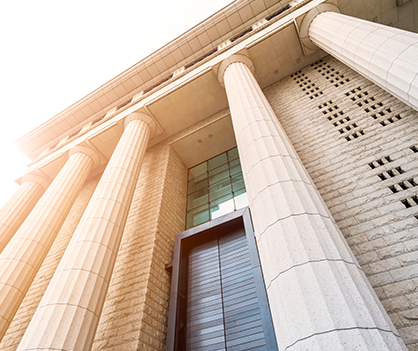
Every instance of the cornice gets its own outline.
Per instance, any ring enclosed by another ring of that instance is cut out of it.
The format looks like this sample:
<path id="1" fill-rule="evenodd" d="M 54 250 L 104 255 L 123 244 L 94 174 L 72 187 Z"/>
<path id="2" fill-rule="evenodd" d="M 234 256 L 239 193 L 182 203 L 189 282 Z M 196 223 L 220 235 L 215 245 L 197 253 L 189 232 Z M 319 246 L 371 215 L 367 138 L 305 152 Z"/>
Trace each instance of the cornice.
<path id="1" fill-rule="evenodd" d="M 15 142 L 15 145 L 28 156 L 33 159 L 42 151 L 41 147 L 33 148 L 36 144 L 35 140 L 47 130 L 59 124 L 64 120 L 68 122 L 70 117 L 75 113 L 89 105 L 108 92 L 120 86 L 140 72 L 148 67 L 155 66 L 155 62 L 194 39 L 198 38 L 200 34 L 204 33 L 206 29 L 220 23 L 246 6 L 264 0 L 237 0 L 228 5 L 207 19 L 198 24 L 183 34 L 121 73 L 86 96 L 73 104 L 58 114 Z M 95 119 L 126 100 L 130 99 L 141 91 L 150 87 L 159 82 L 175 70 L 180 68 L 201 57 L 206 53 L 212 50 L 229 38 L 240 33 L 245 28 L 259 20 L 258 16 L 264 17 L 283 7 L 291 1 L 286 0 L 275 2 L 268 8 L 265 8 L 249 20 L 245 22 L 241 22 L 239 26 L 199 50 L 195 51 L 186 58 L 178 62 L 164 71 L 154 76 L 149 80 L 128 93 L 127 95 L 115 100 L 100 110 L 86 117 L 82 124 L 80 122 L 71 127 L 76 129 Z M 56 137 L 43 144 L 43 150 L 49 145 L 55 144 L 61 137 Z M 179 75 L 169 80 L 176 79 L 183 74 Z M 208 61 L 205 58 L 202 63 Z M 161 87 L 166 86 L 164 82 Z M 149 92 L 143 95 L 148 96 Z M 311 0 L 305 0 L 304 3 Z"/>

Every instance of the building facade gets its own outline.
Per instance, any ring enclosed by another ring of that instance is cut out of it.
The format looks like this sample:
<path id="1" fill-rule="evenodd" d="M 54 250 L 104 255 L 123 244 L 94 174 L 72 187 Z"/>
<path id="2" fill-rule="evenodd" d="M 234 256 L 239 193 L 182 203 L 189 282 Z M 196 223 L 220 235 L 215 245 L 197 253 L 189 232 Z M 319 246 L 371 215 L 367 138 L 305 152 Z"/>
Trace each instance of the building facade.
<path id="1" fill-rule="evenodd" d="M 262 1 L 237 0 L 17 141 L 18 148 L 33 160 L 19 182 L 21 187 L 0 212 L 0 350 L 418 350 L 418 14 L 418 1 L 342 0 Z"/>

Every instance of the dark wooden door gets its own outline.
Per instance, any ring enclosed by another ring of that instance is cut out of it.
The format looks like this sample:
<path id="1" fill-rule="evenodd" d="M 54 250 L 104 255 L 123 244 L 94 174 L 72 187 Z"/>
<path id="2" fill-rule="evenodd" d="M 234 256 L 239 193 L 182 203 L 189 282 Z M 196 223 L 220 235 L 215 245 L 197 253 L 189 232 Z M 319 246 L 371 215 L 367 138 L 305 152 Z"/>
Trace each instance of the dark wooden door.
<path id="1" fill-rule="evenodd" d="M 187 306 L 187 350 L 193 351 L 236 350 L 267 350 L 253 269 L 245 231 L 241 229 L 195 247 L 189 252 Z"/>

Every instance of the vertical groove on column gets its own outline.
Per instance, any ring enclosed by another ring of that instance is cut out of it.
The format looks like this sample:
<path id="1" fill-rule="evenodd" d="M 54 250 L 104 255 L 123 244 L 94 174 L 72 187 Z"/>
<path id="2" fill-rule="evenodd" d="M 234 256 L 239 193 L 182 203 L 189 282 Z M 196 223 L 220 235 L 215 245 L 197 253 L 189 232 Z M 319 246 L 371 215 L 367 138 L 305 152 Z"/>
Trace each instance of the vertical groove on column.
<path id="1" fill-rule="evenodd" d="M 33 181 L 25 181 L 20 187 L 13 196 L 3 207 L 0 211 L 0 253 L 2 252 L 20 226 L 33 208 L 44 192 L 43 186 L 37 182 Z"/>
<path id="2" fill-rule="evenodd" d="M 418 34 L 351 17 L 333 12 L 323 12 L 314 18 L 309 28 L 309 38 L 315 44 L 390 93 L 417 110 L 418 106 L 418 51 Z"/>
<path id="3" fill-rule="evenodd" d="M 78 193 L 89 173 L 93 164 L 92 159 L 87 155 L 80 153 L 73 154 L 20 228 L 0 256 L 0 338 L 2 338 L 37 272 L 42 263 Z"/>
<path id="4" fill-rule="evenodd" d="M 359 345 L 366 345 L 370 349 L 405 349 L 389 319 L 376 297 L 322 199 L 317 191 L 254 77 L 247 66 L 239 61 L 226 67 L 224 78 L 246 186 L 265 280 L 276 334 L 280 349 L 339 350 L 353 350 Z"/>
<path id="5" fill-rule="evenodd" d="M 93 195 L 50 284 L 17 350 L 67 349 L 86 350 L 91 348 L 98 321 L 103 305 L 128 212 L 150 133 L 149 125 L 140 120 L 132 120 L 127 126 Z"/>

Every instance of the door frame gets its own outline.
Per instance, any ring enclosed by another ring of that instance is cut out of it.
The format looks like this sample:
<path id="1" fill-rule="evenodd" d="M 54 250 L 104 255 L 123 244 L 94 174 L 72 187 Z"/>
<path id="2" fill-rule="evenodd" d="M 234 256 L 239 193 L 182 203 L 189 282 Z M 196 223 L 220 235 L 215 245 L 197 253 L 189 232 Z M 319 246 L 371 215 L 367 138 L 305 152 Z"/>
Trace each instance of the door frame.
<path id="1" fill-rule="evenodd" d="M 183 350 L 186 343 L 187 309 L 187 285 L 188 255 L 191 248 L 210 240 L 220 237 L 239 229 L 244 229 L 247 240 L 250 257 L 257 293 L 265 338 L 268 350 L 278 350 L 277 344 L 262 272 L 259 259 L 252 223 L 250 211 L 247 207 L 189 229 L 176 235 L 174 249 L 173 261 L 167 264 L 166 268 L 171 274 L 171 284 L 168 325 L 166 343 L 166 351 L 178 351 Z"/>

